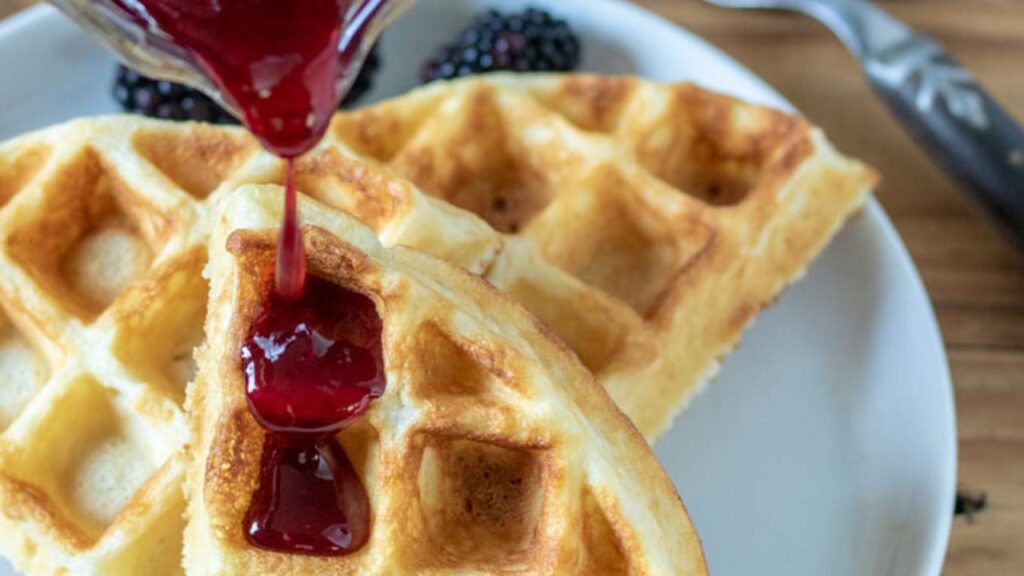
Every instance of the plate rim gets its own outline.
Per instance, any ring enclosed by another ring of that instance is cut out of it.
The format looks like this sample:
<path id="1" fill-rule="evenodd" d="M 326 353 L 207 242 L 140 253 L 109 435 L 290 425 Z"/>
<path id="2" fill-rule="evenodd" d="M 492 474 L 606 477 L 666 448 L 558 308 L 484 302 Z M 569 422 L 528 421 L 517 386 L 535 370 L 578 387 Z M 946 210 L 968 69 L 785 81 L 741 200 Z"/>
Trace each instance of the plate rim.
<path id="1" fill-rule="evenodd" d="M 943 482 L 951 508 L 955 497 L 958 460 L 957 425 L 955 407 L 955 397 L 948 357 L 933 304 L 918 270 L 904 242 L 876 196 L 872 193 L 862 210 L 863 217 L 876 226 L 884 247 L 883 252 L 890 252 L 899 271 L 909 282 L 908 289 L 916 295 L 914 304 L 927 332 L 924 344 L 935 356 L 938 364 L 935 368 L 940 381 L 936 393 L 941 401 L 942 419 L 946 425 L 944 432 L 947 456 L 943 468 Z M 771 99 L 793 112 L 800 113 L 787 99 L 753 71 L 694 32 L 642 6 L 623 0 L 595 0 L 618 10 L 624 10 L 654 26 L 670 29 L 673 34 L 684 36 L 686 40 L 697 44 L 732 67 Z M 30 6 L 0 20 L 0 44 L 6 41 L 8 36 L 26 28 L 53 25 L 51 21 L 62 16 L 59 10 L 46 3 Z M 936 540 L 930 550 L 923 551 L 926 574 L 940 574 L 948 549 L 953 520 L 951 509 L 949 514 L 941 516 L 944 520 L 937 527 Z"/>

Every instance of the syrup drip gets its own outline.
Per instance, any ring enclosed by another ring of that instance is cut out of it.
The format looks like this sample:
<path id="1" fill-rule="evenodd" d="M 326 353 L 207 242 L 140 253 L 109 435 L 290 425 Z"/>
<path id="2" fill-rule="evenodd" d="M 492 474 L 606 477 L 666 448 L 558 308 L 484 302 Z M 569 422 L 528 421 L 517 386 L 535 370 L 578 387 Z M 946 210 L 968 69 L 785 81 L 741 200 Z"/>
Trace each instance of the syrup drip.
<path id="1" fill-rule="evenodd" d="M 269 434 L 265 441 L 261 466 L 261 483 L 254 495 L 244 522 L 245 532 L 250 542 L 265 549 L 297 551 L 317 555 L 343 555 L 362 548 L 369 536 L 369 502 L 365 491 L 343 449 L 333 436 L 317 442 L 281 434 Z"/>
<path id="2" fill-rule="evenodd" d="M 334 285 L 311 275 L 299 300 L 289 301 L 273 292 L 254 319 L 249 335 L 241 349 L 249 407 L 262 426 L 275 433 L 320 434 L 335 432 L 363 413 L 372 399 L 381 396 L 385 387 L 381 334 L 382 328 L 374 303 L 366 296 Z"/>
<path id="3" fill-rule="evenodd" d="M 363 545 L 369 536 L 369 505 L 365 490 L 333 434 L 365 412 L 373 398 L 379 397 L 386 387 L 381 339 L 382 322 L 371 299 L 310 275 L 298 300 L 287 300 L 272 291 L 256 315 L 241 351 L 248 404 L 257 421 L 269 431 L 264 446 L 260 482 L 245 518 L 245 532 L 250 543 L 268 549 L 322 555 L 349 554 Z"/>

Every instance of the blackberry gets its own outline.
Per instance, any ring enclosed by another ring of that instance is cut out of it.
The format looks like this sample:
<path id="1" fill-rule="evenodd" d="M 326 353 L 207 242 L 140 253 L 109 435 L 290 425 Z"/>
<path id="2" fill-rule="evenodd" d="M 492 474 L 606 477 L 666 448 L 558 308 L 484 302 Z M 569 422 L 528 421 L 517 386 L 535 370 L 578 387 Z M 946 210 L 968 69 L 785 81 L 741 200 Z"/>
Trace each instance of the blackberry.
<path id="1" fill-rule="evenodd" d="M 567 71 L 575 69 L 579 65 L 581 50 L 580 41 L 566 22 L 536 8 L 530 8 L 521 13 L 504 14 L 496 10 L 490 10 L 477 16 L 455 42 L 442 46 L 431 59 L 424 64 L 421 75 L 424 82 L 497 71 Z"/>
<path id="2" fill-rule="evenodd" d="M 168 81 L 152 79 L 120 64 L 117 73 L 113 90 L 114 97 L 125 111 L 168 120 L 192 120 L 220 124 L 238 122 L 204 93 L 190 87 Z"/>
<path id="3" fill-rule="evenodd" d="M 238 120 L 201 91 L 188 86 L 168 81 L 149 78 L 123 65 L 119 65 L 113 87 L 113 96 L 124 111 L 167 120 L 191 120 L 217 124 L 237 124 Z M 372 88 L 372 78 L 380 68 L 381 60 L 375 45 L 368 55 L 363 67 L 346 96 L 339 107 L 346 107 L 354 103 Z"/>

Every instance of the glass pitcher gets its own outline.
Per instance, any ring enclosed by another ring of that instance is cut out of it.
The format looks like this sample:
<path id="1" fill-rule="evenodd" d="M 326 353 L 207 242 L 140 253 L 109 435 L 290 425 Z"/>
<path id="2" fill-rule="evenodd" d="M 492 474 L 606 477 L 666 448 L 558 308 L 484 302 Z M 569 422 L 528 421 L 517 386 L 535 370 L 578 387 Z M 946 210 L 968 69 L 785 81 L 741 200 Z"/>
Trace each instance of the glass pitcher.
<path id="1" fill-rule="evenodd" d="M 49 0 L 54 5 L 115 52 L 120 60 L 144 75 L 189 85 L 201 90 L 236 117 L 241 117 L 241 112 L 214 82 L 208 73 L 191 52 L 175 44 L 171 37 L 162 31 L 152 19 L 146 18 L 146 11 L 138 0 Z M 353 55 L 349 65 L 337 80 L 336 93 L 343 96 L 355 80 L 370 49 L 382 31 L 413 4 L 415 0 L 353 0 L 347 8 L 339 52 Z"/>

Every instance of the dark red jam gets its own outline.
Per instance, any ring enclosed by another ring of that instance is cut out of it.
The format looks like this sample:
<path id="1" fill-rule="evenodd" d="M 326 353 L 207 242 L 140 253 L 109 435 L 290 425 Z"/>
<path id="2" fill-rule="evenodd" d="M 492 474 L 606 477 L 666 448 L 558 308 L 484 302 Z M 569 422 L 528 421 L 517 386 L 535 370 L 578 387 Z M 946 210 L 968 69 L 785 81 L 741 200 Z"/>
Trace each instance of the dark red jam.
<path id="1" fill-rule="evenodd" d="M 367 541 L 369 529 L 369 502 L 364 488 L 333 434 L 365 412 L 371 401 L 383 393 L 386 385 L 382 347 L 382 321 L 372 300 L 363 295 L 311 275 L 299 299 L 286 299 L 271 290 L 255 318 L 240 351 L 249 407 L 259 423 L 269 431 L 264 448 L 259 485 L 245 519 L 245 532 L 251 544 L 268 549 L 322 555 L 339 555 L 354 552 Z"/>
<path id="2" fill-rule="evenodd" d="M 381 339 L 382 324 L 373 301 L 361 294 L 339 287 L 311 275 L 299 300 L 287 300 L 273 292 L 254 320 L 249 335 L 241 350 L 249 405 L 260 424 L 273 432 L 320 434 L 337 431 L 364 412 L 372 399 L 383 394 L 385 383 Z"/>
<path id="3" fill-rule="evenodd" d="M 348 458 L 333 436 L 317 442 L 282 434 L 271 433 L 265 440 L 261 466 L 261 484 L 254 494 L 244 522 L 245 532 L 250 542 L 265 549 L 290 551 L 318 555 L 343 555 L 362 548 L 369 536 L 369 504 L 366 493 Z"/>

